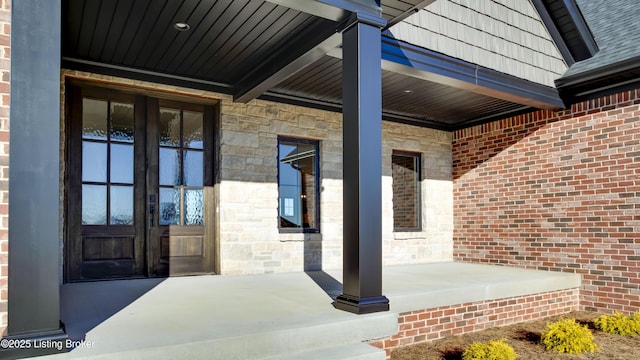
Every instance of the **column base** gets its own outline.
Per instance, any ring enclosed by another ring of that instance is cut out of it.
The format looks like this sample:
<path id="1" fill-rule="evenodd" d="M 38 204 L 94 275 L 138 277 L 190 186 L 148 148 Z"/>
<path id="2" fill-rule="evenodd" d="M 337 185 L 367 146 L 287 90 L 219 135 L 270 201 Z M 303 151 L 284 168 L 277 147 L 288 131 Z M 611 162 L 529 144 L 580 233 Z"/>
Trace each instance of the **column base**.
<path id="1" fill-rule="evenodd" d="M 11 359 L 31 357 L 63 353 L 68 351 L 67 344 L 68 336 L 62 327 L 60 329 L 51 331 L 18 335 L 8 335 L 3 337 L 0 341 L 0 359 Z"/>
<path id="2" fill-rule="evenodd" d="M 345 294 L 338 296 L 334 304 L 335 308 L 345 311 L 357 314 L 363 314 L 386 311 L 389 311 L 389 299 L 384 296 L 380 296 L 364 298 L 360 298 Z"/>

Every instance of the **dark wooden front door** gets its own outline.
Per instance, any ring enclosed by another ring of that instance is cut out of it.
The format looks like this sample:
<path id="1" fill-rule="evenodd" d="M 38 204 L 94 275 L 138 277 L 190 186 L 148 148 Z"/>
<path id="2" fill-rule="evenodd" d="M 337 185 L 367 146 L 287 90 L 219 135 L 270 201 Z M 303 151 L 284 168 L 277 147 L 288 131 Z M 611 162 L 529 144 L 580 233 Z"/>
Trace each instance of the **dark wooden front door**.
<path id="1" fill-rule="evenodd" d="M 68 146 L 66 175 L 67 202 L 66 221 L 66 281 L 74 281 L 151 276 L 162 276 L 213 272 L 213 213 L 214 209 L 213 180 L 213 107 L 174 101 L 104 89 L 70 86 L 67 92 L 67 142 Z"/>

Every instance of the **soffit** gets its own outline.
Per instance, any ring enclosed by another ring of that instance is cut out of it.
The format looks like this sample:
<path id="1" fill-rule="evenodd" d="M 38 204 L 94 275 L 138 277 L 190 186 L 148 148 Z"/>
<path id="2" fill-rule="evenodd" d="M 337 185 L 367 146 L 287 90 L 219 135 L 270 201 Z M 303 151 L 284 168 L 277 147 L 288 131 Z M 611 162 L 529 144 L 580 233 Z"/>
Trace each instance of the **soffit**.
<path id="1" fill-rule="evenodd" d="M 340 27 L 339 23 L 266 1 L 245 0 L 63 0 L 63 67 L 214 90 L 235 95 L 247 80 L 247 74 L 279 68 L 297 51 L 302 54 L 333 34 Z M 482 121 L 494 115 L 523 109 L 523 105 L 393 72 L 383 70 L 383 109 L 386 119 L 445 129 L 451 129 Z M 341 60 L 326 56 L 320 58 L 272 88 L 265 96 L 277 100 L 288 101 L 292 99 L 304 105 L 326 107 L 339 111 L 341 100 Z M 389 21 L 405 16 L 417 5 L 424 4 L 424 0 L 382 0 L 383 16 Z M 192 28 L 182 33 L 173 27 L 176 22 L 187 22 Z M 404 94 L 403 90 L 413 90 L 413 95 Z"/>
<path id="2" fill-rule="evenodd" d="M 199 79 L 222 84 L 233 84 L 247 72 L 261 64 L 275 48 L 281 47 L 303 32 L 332 26 L 332 22 L 284 7 L 261 1 L 237 0 L 230 1 L 176 0 L 97 1 L 91 0 L 69 0 L 64 2 L 63 43 L 63 57 L 87 60 L 94 62 Z M 186 22 L 192 27 L 189 31 L 180 32 L 173 27 L 176 22 Z"/>
<path id="3" fill-rule="evenodd" d="M 452 129 L 492 118 L 501 114 L 523 110 L 529 107 L 480 94 L 388 71 L 382 69 L 382 79 L 383 89 L 382 93 L 383 117 L 387 119 L 440 129 Z M 306 68 L 304 72 L 294 75 L 270 91 L 268 95 L 283 95 L 305 99 L 312 99 L 339 106 L 342 96 L 342 76 L 341 59 L 327 56 Z"/>

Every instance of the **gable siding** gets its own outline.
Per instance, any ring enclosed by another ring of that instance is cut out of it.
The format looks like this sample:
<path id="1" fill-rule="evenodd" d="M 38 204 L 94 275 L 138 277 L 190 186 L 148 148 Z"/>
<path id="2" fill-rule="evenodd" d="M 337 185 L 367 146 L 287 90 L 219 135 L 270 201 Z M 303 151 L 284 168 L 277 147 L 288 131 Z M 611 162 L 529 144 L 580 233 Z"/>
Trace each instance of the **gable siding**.
<path id="1" fill-rule="evenodd" d="M 549 86 L 554 86 L 554 80 L 562 75 L 568 68 L 565 63 L 534 8 L 528 0 L 509 1 L 505 0 L 477 1 L 473 0 L 439 0 L 401 22 L 391 27 L 390 31 L 395 38 L 485 67 Z"/>

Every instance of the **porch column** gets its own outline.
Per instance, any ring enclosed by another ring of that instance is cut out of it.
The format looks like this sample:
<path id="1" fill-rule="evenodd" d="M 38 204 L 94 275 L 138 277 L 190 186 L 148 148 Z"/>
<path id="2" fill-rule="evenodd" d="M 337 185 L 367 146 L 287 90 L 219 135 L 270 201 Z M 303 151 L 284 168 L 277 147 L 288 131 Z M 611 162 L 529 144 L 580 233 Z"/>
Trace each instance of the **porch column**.
<path id="1" fill-rule="evenodd" d="M 382 206 L 381 193 L 382 159 L 381 80 L 381 29 L 385 21 L 380 17 L 364 19 L 358 14 L 357 21 L 343 32 L 343 148 L 343 220 L 343 294 L 337 298 L 335 306 L 339 309 L 359 314 L 389 310 L 389 301 L 382 293 L 382 242 L 381 219 Z"/>
<path id="2" fill-rule="evenodd" d="M 31 344 L 29 349 L 17 349 L 12 346 L 4 347 L 0 357 L 30 356 L 60 351 L 59 345 L 65 345 L 66 336 L 60 322 L 60 211 L 59 171 L 60 133 L 60 94 L 61 18 L 61 0 L 19 0 L 12 3 L 10 137 L 9 220 L 8 328 L 5 338 L 27 340 L 21 344 Z M 14 356 L 4 351 L 15 351 Z"/>

